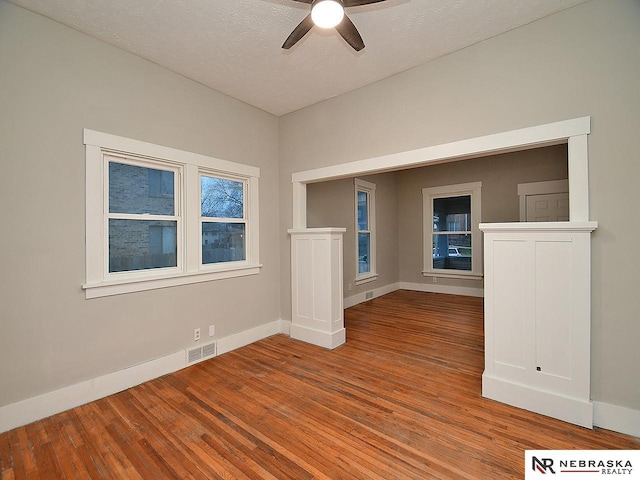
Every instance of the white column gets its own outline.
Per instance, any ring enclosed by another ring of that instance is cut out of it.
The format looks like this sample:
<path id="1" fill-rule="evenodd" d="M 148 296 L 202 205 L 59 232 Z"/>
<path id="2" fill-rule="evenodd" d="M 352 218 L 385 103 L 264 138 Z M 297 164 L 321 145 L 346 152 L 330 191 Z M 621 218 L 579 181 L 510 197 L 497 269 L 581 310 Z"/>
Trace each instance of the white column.
<path id="1" fill-rule="evenodd" d="M 330 349 L 336 348 L 347 340 L 344 325 L 343 300 L 343 249 L 342 238 L 345 228 L 315 228 L 313 229 L 292 229 L 287 231 L 291 236 L 292 302 L 292 322 L 290 332 L 290 337 Z"/>
<path id="2" fill-rule="evenodd" d="M 293 229 L 306 229 L 307 225 L 306 210 L 306 202 L 307 198 L 306 191 L 306 184 L 297 182 L 293 182 Z"/>
<path id="3" fill-rule="evenodd" d="M 590 220 L 589 215 L 589 196 L 588 173 L 588 144 L 587 135 L 572 136 L 568 140 L 568 166 L 569 188 L 570 218 L 570 222 L 586 222 Z"/>

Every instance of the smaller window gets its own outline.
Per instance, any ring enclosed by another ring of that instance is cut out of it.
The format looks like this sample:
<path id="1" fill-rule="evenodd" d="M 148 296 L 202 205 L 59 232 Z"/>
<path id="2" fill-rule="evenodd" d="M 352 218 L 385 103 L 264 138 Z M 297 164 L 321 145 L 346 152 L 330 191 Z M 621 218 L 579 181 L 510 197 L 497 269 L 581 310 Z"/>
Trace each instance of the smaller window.
<path id="1" fill-rule="evenodd" d="M 365 283 L 377 279 L 376 264 L 375 210 L 375 184 L 364 181 L 359 179 L 355 179 L 355 195 L 356 253 L 356 284 Z"/>
<path id="2" fill-rule="evenodd" d="M 201 174 L 201 216 L 202 252 L 201 261 L 203 265 L 227 262 L 240 262 L 246 260 L 246 207 L 245 202 L 246 180 L 226 178 L 209 174 Z"/>
<path id="3" fill-rule="evenodd" d="M 482 269 L 481 236 L 478 228 L 481 217 L 481 182 L 429 188 L 423 188 L 424 238 L 424 264 L 423 275 L 433 275 L 482 276 Z"/>

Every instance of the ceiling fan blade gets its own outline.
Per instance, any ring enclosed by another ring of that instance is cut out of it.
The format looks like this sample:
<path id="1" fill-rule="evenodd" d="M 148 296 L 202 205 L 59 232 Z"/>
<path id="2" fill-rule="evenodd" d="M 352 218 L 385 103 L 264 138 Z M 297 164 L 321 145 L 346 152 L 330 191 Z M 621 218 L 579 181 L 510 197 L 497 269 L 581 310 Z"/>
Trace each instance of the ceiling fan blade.
<path id="1" fill-rule="evenodd" d="M 300 3 L 311 4 L 313 3 L 313 0 L 292 0 Z M 380 1 L 382 0 L 377 0 Z"/>
<path id="2" fill-rule="evenodd" d="M 302 20 L 285 41 L 282 46 L 283 49 L 289 49 L 305 36 L 313 26 L 314 24 L 310 14 Z"/>
<path id="3" fill-rule="evenodd" d="M 350 19 L 345 15 L 341 23 L 335 27 L 339 34 L 351 45 L 354 50 L 358 51 L 362 50 L 365 46 L 362 38 L 359 33 L 357 29 Z"/>
<path id="4" fill-rule="evenodd" d="M 344 5 L 345 9 L 347 7 L 352 7 L 365 5 L 382 2 L 387 0 L 343 0 Z M 301 0 L 297 0 L 295 1 L 299 1 Z"/>

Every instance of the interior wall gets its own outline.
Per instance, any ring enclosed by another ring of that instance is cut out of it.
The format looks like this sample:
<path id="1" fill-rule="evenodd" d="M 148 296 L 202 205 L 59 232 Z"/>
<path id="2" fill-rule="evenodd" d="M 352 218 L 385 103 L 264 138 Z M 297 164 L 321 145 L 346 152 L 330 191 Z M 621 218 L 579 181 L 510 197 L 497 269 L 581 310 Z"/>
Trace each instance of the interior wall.
<path id="1" fill-rule="evenodd" d="M 633 269 L 620 267 L 640 264 L 640 250 L 627 247 L 640 233 L 632 206 L 624 200 L 635 191 L 640 172 L 639 151 L 640 71 L 640 4 L 635 0 L 592 0 L 358 90 L 290 114 L 280 118 L 281 240 L 281 273 L 283 318 L 290 318 L 290 243 L 285 229 L 292 227 L 292 198 L 291 173 L 538 125 L 591 115 L 593 132 L 589 135 L 589 176 L 591 219 L 600 222 L 592 241 L 592 398 L 599 401 L 640 410 L 640 383 L 636 381 L 640 352 L 636 345 L 640 330 L 637 313 L 640 307 Z"/>
<path id="2" fill-rule="evenodd" d="M 0 65 L 7 66 L 0 76 L 0 159 L 4 168 L 0 181 L 4 231 L 0 239 L 1 289 L 0 346 L 0 406 L 174 352 L 192 344 L 193 329 L 215 323 L 220 337 L 280 318 L 290 319 L 290 243 L 286 230 L 292 226 L 291 173 L 535 125 L 591 115 L 593 132 L 589 136 L 591 218 L 600 222 L 592 242 L 592 398 L 640 410 L 640 385 L 636 380 L 640 353 L 635 344 L 640 335 L 639 303 L 632 269 L 619 267 L 640 264 L 640 251 L 628 247 L 640 230 L 628 200 L 640 176 L 639 139 L 640 79 L 640 4 L 635 0 L 595 0 L 538 21 L 369 86 L 278 119 L 129 54 L 0 0 Z M 262 267 L 261 275 L 85 301 L 80 285 L 84 282 L 84 127 L 261 167 L 260 203 L 281 208 L 261 208 L 260 242 Z"/>
<path id="3" fill-rule="evenodd" d="M 0 195 L 3 213 L 0 241 L 0 306 L 0 406 L 31 397 L 179 351 L 192 345 L 194 327 L 206 332 L 208 324 L 216 325 L 216 339 L 279 319 L 280 273 L 278 237 L 279 214 L 277 208 L 260 209 L 260 259 L 263 265 L 260 275 L 87 300 L 81 287 L 85 280 L 85 165 L 83 127 L 260 167 L 260 205 L 278 205 L 278 121 L 275 117 L 205 87 L 144 60 L 6 2 L 0 0 L 0 160 L 4 169 L 0 179 Z"/>
<path id="4" fill-rule="evenodd" d="M 432 284 L 432 276 L 426 277 L 422 276 L 423 260 L 423 205 L 422 188 L 481 181 L 482 185 L 481 223 L 519 222 L 519 199 L 516 186 L 520 183 L 568 179 L 567 144 L 559 145 L 430 166 L 398 172 L 398 229 L 400 253 L 400 278 L 402 282 Z M 442 285 L 471 288 L 483 288 L 483 280 L 439 278 L 437 284 Z"/>
<path id="5" fill-rule="evenodd" d="M 567 145 L 563 144 L 457 162 L 453 162 L 375 175 L 359 177 L 376 185 L 377 257 L 379 277 L 374 281 L 360 286 L 355 286 L 356 266 L 355 220 L 354 205 L 354 179 L 350 178 L 311 184 L 307 185 L 307 227 L 343 227 L 347 229 L 343 239 L 344 247 L 344 298 L 399 282 L 432 284 L 432 278 L 422 276 L 423 260 L 423 188 L 482 181 L 482 222 L 519 222 L 519 199 L 516 186 L 521 183 L 568 179 Z M 483 280 L 439 278 L 438 283 L 446 286 L 482 289 Z"/>
<path id="6" fill-rule="evenodd" d="M 356 261 L 355 216 L 355 187 L 353 178 L 311 184 L 307 185 L 307 227 L 345 227 L 346 231 L 343 236 L 343 294 L 345 298 L 357 295 L 370 290 L 399 282 L 398 213 L 398 197 L 396 177 L 394 173 L 358 177 L 376 185 L 376 271 L 378 276 L 375 280 L 359 285 L 354 284 L 357 272 Z"/>

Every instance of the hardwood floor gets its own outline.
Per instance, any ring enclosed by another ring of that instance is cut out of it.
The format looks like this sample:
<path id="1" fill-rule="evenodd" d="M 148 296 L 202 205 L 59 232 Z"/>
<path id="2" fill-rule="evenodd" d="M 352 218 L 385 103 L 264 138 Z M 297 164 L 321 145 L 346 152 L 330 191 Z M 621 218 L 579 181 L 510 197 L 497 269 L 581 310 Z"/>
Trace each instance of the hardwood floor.
<path id="1" fill-rule="evenodd" d="M 481 398 L 481 376 L 483 365 L 482 300 L 477 298 L 399 291 L 346 310 L 347 343 L 332 352 L 278 335 L 128 390 L 0 435 L 0 467 L 3 479 L 99 478 L 150 479 L 170 478 L 231 479 L 465 479 L 524 478 L 524 449 L 640 449 L 640 440 L 597 428 L 592 431 Z"/>

